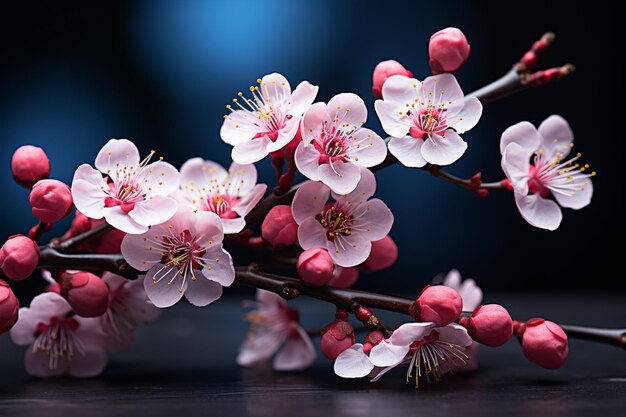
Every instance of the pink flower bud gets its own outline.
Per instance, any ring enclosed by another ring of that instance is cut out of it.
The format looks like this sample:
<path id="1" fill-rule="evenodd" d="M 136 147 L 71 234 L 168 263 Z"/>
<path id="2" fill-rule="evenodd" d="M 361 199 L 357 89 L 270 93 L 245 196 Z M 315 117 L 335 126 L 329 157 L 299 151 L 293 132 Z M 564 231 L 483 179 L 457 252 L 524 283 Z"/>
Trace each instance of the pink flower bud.
<path id="1" fill-rule="evenodd" d="M 359 272 L 357 268 L 353 267 L 345 267 L 335 266 L 331 280 L 329 281 L 327 285 L 336 287 L 341 288 L 348 288 L 355 284 L 359 276 Z"/>
<path id="2" fill-rule="evenodd" d="M 390 236 L 388 236 L 378 241 L 372 242 L 372 246 L 370 254 L 366 261 L 362 264 L 362 268 L 367 271 L 373 272 L 385 269 L 391 266 L 398 258 L 398 248 L 397 246 Z"/>
<path id="3" fill-rule="evenodd" d="M 466 328 L 470 336 L 474 340 L 491 347 L 501 346 L 511 338 L 513 333 L 513 322 L 507 310 L 502 306 L 495 304 L 481 305 L 475 310 L 470 318 L 461 322 Z"/>
<path id="4" fill-rule="evenodd" d="M 20 281 L 29 277 L 35 270 L 39 261 L 39 246 L 31 239 L 22 235 L 15 235 L 10 237 L 4 244 L 0 250 L 0 267 L 6 276 L 13 280 Z"/>
<path id="5" fill-rule="evenodd" d="M 521 336 L 523 354 L 528 360 L 547 369 L 558 369 L 563 365 L 568 355 L 568 340 L 567 336 L 560 326 L 550 321 L 540 318 L 529 319 L 525 324 L 525 328 Z"/>
<path id="6" fill-rule="evenodd" d="M 73 237 L 85 232 L 91 229 L 91 219 L 86 216 L 82 213 L 80 211 L 76 210 L 74 218 L 72 221 L 70 228 L 65 237 Z"/>
<path id="7" fill-rule="evenodd" d="M 367 335 L 365 339 L 363 350 L 365 354 L 369 356 L 372 348 L 382 342 L 385 338 L 382 332 L 378 330 L 374 330 Z"/>
<path id="8" fill-rule="evenodd" d="M 289 246 L 297 242 L 297 232 L 298 226 L 293 217 L 291 207 L 287 205 L 279 205 L 272 208 L 267 215 L 261 226 L 262 235 L 265 240 L 270 243 L 273 247 L 278 248 Z"/>
<path id="9" fill-rule="evenodd" d="M 373 82 L 372 93 L 375 99 L 382 99 L 382 88 L 385 81 L 390 77 L 394 75 L 401 75 L 409 77 L 413 77 L 412 72 L 406 69 L 398 62 L 394 60 L 386 60 L 377 64 L 373 72 Z"/>
<path id="10" fill-rule="evenodd" d="M 9 286 L 4 280 L 0 279 L 0 334 L 1 334 L 11 329 L 16 322 L 18 318 L 19 302 Z"/>
<path id="11" fill-rule="evenodd" d="M 297 262 L 297 269 L 299 275 L 305 283 L 314 286 L 321 286 L 325 285 L 331 280 L 333 272 L 334 266 L 332 259 L 326 249 L 320 248 L 316 248 L 305 251 L 300 255 Z"/>
<path id="12" fill-rule="evenodd" d="M 450 27 L 439 31 L 432 35 L 429 42 L 429 52 L 430 60 L 429 64 L 434 75 L 444 72 L 454 72 L 461 68 L 463 64 L 467 61 L 470 51 L 470 46 L 463 32 L 457 28 Z"/>
<path id="13" fill-rule="evenodd" d="M 335 360 L 338 355 L 355 344 L 355 337 L 354 330 L 348 321 L 348 313 L 344 310 L 338 310 L 335 321 L 326 326 L 322 331 L 321 335 L 320 344 L 321 352 L 330 360 Z"/>
<path id="14" fill-rule="evenodd" d="M 411 306 L 409 312 L 417 321 L 426 322 L 433 322 L 437 326 L 444 326 L 456 321 L 462 311 L 463 301 L 460 295 L 454 289 L 441 285 L 427 286 Z"/>
<path id="15" fill-rule="evenodd" d="M 27 188 L 30 188 L 39 180 L 48 178 L 50 173 L 50 164 L 46 154 L 41 148 L 29 145 L 25 145 L 17 149 L 14 153 L 12 158 L 11 165 L 14 180 L 19 184 Z"/>
<path id="16" fill-rule="evenodd" d="M 70 214 L 73 208 L 73 201 L 70 188 L 65 184 L 57 180 L 45 179 L 36 183 L 33 187 L 29 197 L 29 201 L 32 207 L 32 214 L 43 222 L 49 223 L 53 223 L 58 221 Z"/>
<path id="17" fill-rule="evenodd" d="M 61 294 L 65 297 L 76 314 L 85 317 L 97 317 L 102 315 L 107 311 L 109 304 L 109 290 L 107 284 L 97 276 L 88 272 L 77 272 L 75 273 L 64 273 L 63 278 Z"/>

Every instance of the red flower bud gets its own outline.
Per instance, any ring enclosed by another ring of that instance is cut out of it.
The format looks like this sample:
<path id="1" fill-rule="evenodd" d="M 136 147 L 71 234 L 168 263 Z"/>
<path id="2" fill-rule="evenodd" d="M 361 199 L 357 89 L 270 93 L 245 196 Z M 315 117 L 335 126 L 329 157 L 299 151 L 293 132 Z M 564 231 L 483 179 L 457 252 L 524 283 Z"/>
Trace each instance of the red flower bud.
<path id="1" fill-rule="evenodd" d="M 287 205 L 278 205 L 271 209 L 264 220 L 261 226 L 262 237 L 274 247 L 279 248 L 289 246 L 295 244 L 297 241 L 297 232 L 298 226 L 293 217 L 291 207 Z"/>
<path id="2" fill-rule="evenodd" d="M 36 268 L 39 261 L 39 246 L 31 239 L 22 235 L 13 235 L 4 244 L 0 250 L 0 267 L 6 276 L 11 279 L 18 281 L 23 280 L 30 276 Z"/>
<path id="3" fill-rule="evenodd" d="M 65 273 L 63 276 L 62 288 L 61 293 L 67 300 L 76 314 L 85 317 L 97 317 L 102 315 L 107 311 L 109 304 L 109 289 L 105 282 L 97 276 L 88 272 L 78 272 L 74 273 Z"/>
<path id="4" fill-rule="evenodd" d="M 300 255 L 297 262 L 297 269 L 299 275 L 305 283 L 314 286 L 321 286 L 325 285 L 331 280 L 333 272 L 334 266 L 332 259 L 326 249 L 320 248 L 316 248 L 305 251 Z"/>
<path id="5" fill-rule="evenodd" d="M 331 280 L 326 285 L 342 288 L 348 288 L 355 284 L 359 276 L 359 272 L 357 268 L 353 267 L 345 267 L 335 266 Z"/>
<path id="6" fill-rule="evenodd" d="M 27 188 L 30 188 L 39 180 L 48 178 L 50 173 L 50 164 L 46 154 L 41 148 L 29 145 L 25 145 L 17 149 L 12 156 L 11 165 L 13 177 L 17 183 Z"/>
<path id="7" fill-rule="evenodd" d="M 16 322 L 18 318 L 19 302 L 9 286 L 4 280 L 0 279 L 0 334 L 10 330 Z"/>
<path id="8" fill-rule="evenodd" d="M 547 369 L 558 369 L 563 365 L 568 355 L 568 340 L 567 336 L 560 326 L 550 321 L 547 321 L 541 318 L 535 318 L 527 321 L 521 335 L 522 349 L 525 357 L 530 361 Z"/>
<path id="9" fill-rule="evenodd" d="M 398 248 L 397 246 L 390 236 L 388 236 L 378 241 L 372 242 L 372 245 L 370 254 L 366 261 L 362 264 L 362 268 L 367 271 L 373 272 L 385 269 L 391 266 L 398 258 Z"/>
<path id="10" fill-rule="evenodd" d="M 36 183 L 33 187 L 29 197 L 29 201 L 32 207 L 32 214 L 43 222 L 49 223 L 53 223 L 58 221 L 69 215 L 73 208 L 73 201 L 70 188 L 65 184 L 57 180 L 44 179 Z"/>
<path id="11" fill-rule="evenodd" d="M 513 333 L 513 322 L 507 310 L 502 306 L 495 304 L 481 305 L 474 311 L 471 317 L 462 323 L 466 328 L 470 336 L 474 340 L 491 347 L 501 346 L 511 338 Z"/>
<path id="12" fill-rule="evenodd" d="M 454 72 L 461 68 L 463 64 L 467 61 L 470 51 L 470 46 L 463 32 L 457 28 L 450 27 L 439 31 L 431 36 L 428 47 L 430 59 L 429 63 L 433 74 L 445 72 Z"/>
<path id="13" fill-rule="evenodd" d="M 375 99 L 382 99 L 382 88 L 386 80 L 393 75 L 401 75 L 409 77 L 413 77 L 412 72 L 406 69 L 398 62 L 394 60 L 386 60 L 377 64 L 373 72 L 373 83 L 372 92 Z"/>
<path id="14" fill-rule="evenodd" d="M 462 311 L 463 301 L 457 291 L 445 286 L 439 285 L 435 286 L 427 286 L 411 306 L 409 312 L 417 321 L 426 322 L 433 322 L 437 326 L 445 326 L 457 320 Z"/>
<path id="15" fill-rule="evenodd" d="M 320 344 L 321 352 L 330 360 L 335 360 L 337 356 L 350 347 L 355 344 L 355 338 L 354 329 L 347 320 L 347 314 L 342 310 L 338 310 L 336 320 L 328 325 L 322 330 Z"/>

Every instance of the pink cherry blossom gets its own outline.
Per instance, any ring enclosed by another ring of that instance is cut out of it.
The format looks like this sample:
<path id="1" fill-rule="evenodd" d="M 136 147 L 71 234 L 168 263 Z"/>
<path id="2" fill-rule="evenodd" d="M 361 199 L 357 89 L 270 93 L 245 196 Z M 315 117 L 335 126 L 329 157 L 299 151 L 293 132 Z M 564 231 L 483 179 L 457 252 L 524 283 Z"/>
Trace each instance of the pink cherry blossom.
<path id="1" fill-rule="evenodd" d="M 302 116 L 314 101 L 319 88 L 305 81 L 301 82 L 292 93 L 290 82 L 282 75 L 275 72 L 257 80 L 260 86 L 253 86 L 249 88 L 252 98 L 246 98 L 242 92 L 238 92 L 238 97 L 233 100 L 233 104 L 225 106 L 231 111 L 230 115 L 225 115 L 220 134 L 223 141 L 233 146 L 232 159 L 239 164 L 247 164 L 257 162 L 269 154 L 282 149 L 296 137 Z"/>
<path id="2" fill-rule="evenodd" d="M 502 156 L 502 167 L 514 190 L 514 197 L 520 213 L 529 224 L 542 229 L 555 230 L 560 224 L 562 217 L 560 206 L 575 209 L 581 209 L 590 203 L 593 192 L 591 178 L 596 172 L 588 173 L 589 165 L 575 162 L 582 156 L 578 154 L 569 160 L 565 160 L 573 146 L 573 134 L 567 122 L 559 115 L 552 115 L 542 122 L 538 130 L 530 122 L 522 122 L 508 128 L 502 135 L 500 145 Z M 547 198 L 551 195 L 555 200 Z"/>
<path id="3" fill-rule="evenodd" d="M 482 303 L 483 294 L 481 288 L 477 286 L 475 280 L 471 279 L 467 279 L 463 280 L 459 271 L 455 269 L 451 269 L 440 284 L 451 288 L 458 292 L 463 301 L 463 311 L 473 311 Z M 438 284 L 434 279 L 433 284 Z"/>
<path id="4" fill-rule="evenodd" d="M 306 113 L 302 121 L 302 141 L 298 146 L 295 153 L 295 162 L 300 172 L 310 179 L 316 181 L 321 181 L 338 194 L 346 194 L 352 192 L 359 181 L 361 171 L 358 167 L 369 167 L 379 164 L 385 159 L 387 150 L 384 141 L 375 132 L 361 127 L 367 119 L 367 109 L 362 99 L 357 95 L 350 93 L 345 93 L 334 96 L 327 104 L 321 102 L 313 104 Z"/>
<path id="5" fill-rule="evenodd" d="M 355 266 L 365 261 L 370 254 L 372 241 L 380 240 L 387 235 L 393 223 L 393 215 L 387 206 L 379 199 L 370 199 L 376 188 L 376 181 L 373 173 L 366 169 L 362 169 L 360 181 L 354 191 L 346 195 L 331 194 L 335 202 L 328 202 L 331 192 L 330 187 L 318 182 L 308 182 L 302 185 L 295 194 L 292 206 L 293 217 L 298 224 L 298 239 L 301 247 L 306 250 L 316 248 L 326 248 L 335 264 L 344 267 Z"/>
<path id="6" fill-rule="evenodd" d="M 180 170 L 182 191 L 179 195 L 179 202 L 188 205 L 194 209 L 214 212 L 221 218 L 225 234 L 237 233 L 244 229 L 245 223 L 244 217 L 251 211 L 264 195 L 267 188 L 266 184 L 257 184 L 257 172 L 254 165 L 241 165 L 233 162 L 228 171 L 215 162 L 206 161 L 201 158 L 193 158 L 184 163 Z"/>
<path id="7" fill-rule="evenodd" d="M 144 287 L 148 297 L 154 305 L 160 308 L 170 307 L 178 302 L 184 295 L 191 304 L 201 307 L 210 304 L 222 295 L 222 287 L 232 285 L 235 275 L 231 257 L 223 248 L 223 227 L 220 219 L 215 213 L 204 211 L 196 211 L 186 206 L 179 206 L 174 216 L 164 223 L 153 227 L 146 233 L 139 235 L 126 235 L 122 243 L 121 250 L 126 261 L 134 268 L 140 271 L 147 271 L 144 281 Z"/>
<path id="8" fill-rule="evenodd" d="M 129 280 L 106 271 L 101 279 L 109 286 L 109 307 L 106 313 L 99 318 L 102 331 L 106 335 L 105 346 L 108 351 L 118 351 L 128 347 L 133 340 L 134 330 L 142 324 L 147 324 L 158 317 L 160 311 L 148 299 L 142 280 Z"/>
<path id="9" fill-rule="evenodd" d="M 127 139 L 111 139 L 99 152 L 95 161 L 96 170 L 87 164 L 80 165 L 73 176 L 72 193 L 76 209 L 91 219 L 100 219 L 104 217 L 109 224 L 126 233 L 137 234 L 146 232 L 150 226 L 161 223 L 169 219 L 176 212 L 177 202 L 168 195 L 179 188 L 179 172 L 171 165 L 162 161 L 148 163 L 155 152 L 153 150 L 148 157 L 141 161 L 137 147 Z M 104 173 L 108 178 L 102 178 Z"/>
<path id="10" fill-rule="evenodd" d="M 73 315 L 72 309 L 67 301 L 61 295 L 51 292 L 47 292 L 35 297 L 29 307 L 20 308 L 18 322 L 11 330 L 11 338 L 16 345 L 29 345 L 25 355 L 25 363 L 26 371 L 31 375 L 41 377 L 52 377 L 64 375 L 69 375 L 81 378 L 98 376 L 104 369 L 108 360 L 99 331 L 99 318 L 84 318 Z"/>
<path id="11" fill-rule="evenodd" d="M 375 104 L 376 111 L 386 133 L 393 137 L 388 142 L 390 152 L 404 165 L 410 167 L 421 167 L 428 163 L 439 165 L 449 165 L 459 159 L 467 148 L 467 144 L 459 135 L 473 128 L 477 123 L 482 113 L 482 105 L 476 97 L 465 97 L 455 77 L 450 74 L 442 74 L 426 78 L 422 83 L 414 78 L 398 75 L 390 77 L 383 86 L 383 100 L 377 100 Z"/>
<path id="12" fill-rule="evenodd" d="M 263 290 L 257 290 L 256 310 L 247 314 L 246 318 L 252 324 L 246 341 L 241 346 L 236 362 L 241 366 L 254 366 L 267 361 L 273 357 L 273 369 L 281 371 L 291 371 L 305 369 L 312 365 L 316 357 L 316 351 L 307 333 L 298 323 L 298 310 L 288 307 L 286 301 L 276 294 Z"/>

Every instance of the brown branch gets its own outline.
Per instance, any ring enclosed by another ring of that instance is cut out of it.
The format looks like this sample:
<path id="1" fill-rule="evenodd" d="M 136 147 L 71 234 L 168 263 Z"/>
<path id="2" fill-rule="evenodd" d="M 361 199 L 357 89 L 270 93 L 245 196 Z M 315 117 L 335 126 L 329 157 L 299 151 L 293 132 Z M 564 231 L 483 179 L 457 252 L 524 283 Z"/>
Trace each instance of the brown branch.
<path id="1" fill-rule="evenodd" d="M 75 236 L 67 239 L 58 238 L 52 239 L 48 246 L 54 249 L 58 252 L 66 253 L 76 249 L 81 244 L 89 240 L 97 237 L 113 229 L 113 227 L 107 223 L 102 224 Z"/>

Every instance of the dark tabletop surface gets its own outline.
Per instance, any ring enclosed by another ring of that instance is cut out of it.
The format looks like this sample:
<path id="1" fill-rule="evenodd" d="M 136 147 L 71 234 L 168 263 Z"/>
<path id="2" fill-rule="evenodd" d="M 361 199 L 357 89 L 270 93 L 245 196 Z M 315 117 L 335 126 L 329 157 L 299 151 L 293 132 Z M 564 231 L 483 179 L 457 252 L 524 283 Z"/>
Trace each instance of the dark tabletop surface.
<path id="1" fill-rule="evenodd" d="M 404 370 L 389 373 L 375 384 L 366 379 L 344 380 L 336 377 L 329 362 L 321 357 L 312 369 L 298 373 L 274 373 L 267 369 L 240 369 L 234 363 L 237 347 L 247 331 L 242 321 L 241 297 L 224 298 L 213 306 L 202 309 L 181 305 L 167 311 L 156 321 L 138 332 L 136 341 L 128 351 L 111 355 L 109 367 L 101 377 L 87 380 L 58 379 L 40 380 L 25 375 L 21 359 L 25 348 L 12 345 L 7 334 L 0 336 L 0 416 L 160 416 L 206 415 L 215 416 L 385 416 L 422 415 L 431 417 L 447 415 L 470 416 L 626 416 L 626 350 L 584 341 L 570 341 L 570 358 L 562 370 L 546 371 L 525 361 L 516 339 L 499 349 L 481 348 L 479 358 L 482 367 L 476 373 L 447 376 L 439 383 L 422 385 L 418 391 L 404 384 Z M 626 294 L 529 294 L 494 294 L 485 301 L 505 304 L 514 317 L 523 319 L 539 315 L 564 323 L 626 327 Z M 304 324 L 316 327 L 330 320 L 332 310 L 325 304 L 307 300 L 296 300 L 301 307 Z M 401 317 L 383 316 L 388 324 L 398 324 Z"/>

